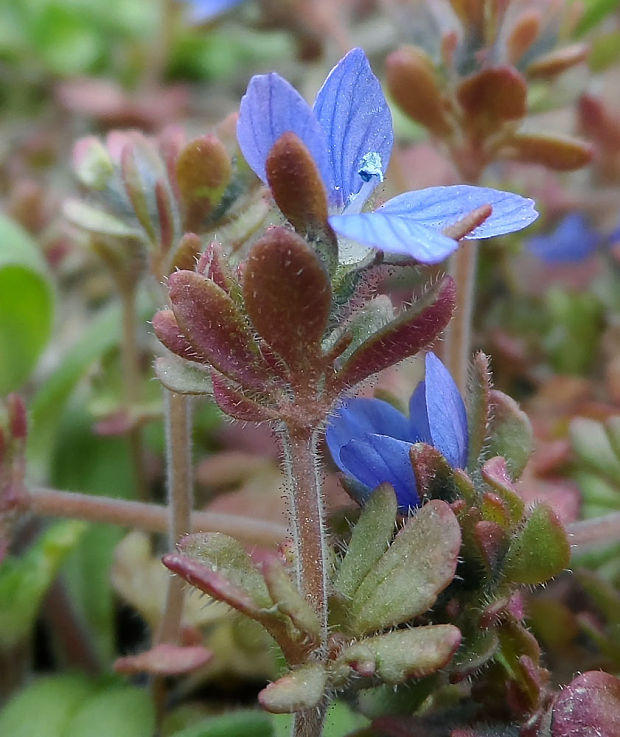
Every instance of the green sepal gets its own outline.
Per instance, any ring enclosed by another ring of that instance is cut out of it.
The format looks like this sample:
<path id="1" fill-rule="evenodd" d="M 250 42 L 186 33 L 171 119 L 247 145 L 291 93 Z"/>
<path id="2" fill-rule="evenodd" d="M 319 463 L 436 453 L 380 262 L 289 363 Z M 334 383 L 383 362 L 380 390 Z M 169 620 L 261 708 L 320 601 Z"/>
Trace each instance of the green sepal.
<path id="1" fill-rule="evenodd" d="M 367 574 L 355 593 L 352 601 L 350 628 L 357 634 L 364 634 L 402 623 L 424 612 L 432 606 L 438 595 L 451 581 L 454 575 L 461 543 L 460 525 L 448 504 L 439 500 L 432 500 L 411 517 L 388 549 Z"/>
<path id="2" fill-rule="evenodd" d="M 411 678 L 420 678 L 431 674 L 446 665 L 451 659 L 461 642 L 461 634 L 457 627 L 447 624 L 445 625 L 433 625 L 400 630 L 376 637 L 366 638 L 357 642 L 343 651 L 337 662 L 346 664 L 363 676 L 375 677 L 388 684 L 399 684 Z"/>
<path id="3" fill-rule="evenodd" d="M 479 459 L 482 454 L 488 434 L 488 428 L 491 420 L 490 397 L 492 382 L 488 356 L 479 351 L 474 357 L 471 367 L 467 399 L 467 410 L 469 441 L 469 449 L 467 465 L 467 469 L 474 469 L 479 463 Z"/>
<path id="4" fill-rule="evenodd" d="M 327 681 L 327 674 L 323 666 L 318 663 L 312 663 L 298 667 L 276 681 L 270 684 L 259 693 L 258 700 L 263 709 L 272 713 L 290 713 L 315 708 L 323 698 Z"/>
<path id="5" fill-rule="evenodd" d="M 511 397 L 497 390 L 491 390 L 490 395 L 492 419 L 489 425 L 489 437 L 487 443 L 487 453 L 488 457 L 501 456 L 505 458 L 511 478 L 518 479 L 526 465 L 534 447 L 533 431 L 528 417 Z"/>
<path id="6" fill-rule="evenodd" d="M 339 567 L 333 582 L 333 587 L 342 597 L 351 598 L 366 575 L 386 551 L 392 538 L 397 510 L 397 501 L 393 488 L 388 484 L 383 484 L 374 491 L 366 503 L 354 528 L 347 551 Z"/>
<path id="7" fill-rule="evenodd" d="M 512 540 L 503 564 L 503 575 L 512 582 L 534 585 L 542 583 L 557 575 L 568 566 L 570 559 L 570 546 L 564 529 L 553 509 L 543 502 L 534 508 L 522 528 Z"/>

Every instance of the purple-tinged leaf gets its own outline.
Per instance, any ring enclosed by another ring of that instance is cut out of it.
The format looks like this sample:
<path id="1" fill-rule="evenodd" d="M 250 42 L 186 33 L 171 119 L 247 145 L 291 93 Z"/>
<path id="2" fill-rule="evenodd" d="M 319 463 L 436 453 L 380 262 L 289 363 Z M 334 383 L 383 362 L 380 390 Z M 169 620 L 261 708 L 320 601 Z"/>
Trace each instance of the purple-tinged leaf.
<path id="1" fill-rule="evenodd" d="M 187 360 L 191 361 L 200 362 L 202 357 L 198 355 L 195 349 L 183 335 L 175 316 L 172 310 L 165 309 L 159 311 L 153 316 L 152 323 L 156 336 L 165 347 L 173 353 Z"/>
<path id="2" fill-rule="evenodd" d="M 595 735 L 603 737 L 613 737 L 619 733 L 620 727 L 620 680 L 607 672 L 589 671 L 580 675 L 564 688 L 557 697 L 552 712 L 552 737 L 591 737 Z"/>
<path id="3" fill-rule="evenodd" d="M 335 385 L 343 388 L 354 385 L 383 369 L 388 367 L 407 357 L 415 354 L 435 339 L 451 318 L 455 300 L 455 283 L 450 277 L 446 277 L 433 292 L 411 309 L 404 312 L 359 346 L 337 373 L 334 379 Z"/>
<path id="4" fill-rule="evenodd" d="M 358 193 L 365 180 L 359 173 L 365 155 L 371 153 L 378 154 L 381 160 L 380 164 L 383 175 L 387 169 L 393 144 L 392 120 L 390 111 L 378 81 L 371 69 L 363 49 L 355 48 L 348 53 L 331 71 L 317 95 L 314 105 L 314 111 L 327 136 L 329 152 L 329 161 L 334 187 L 333 204 L 345 206 L 350 196 Z"/>
<path id="5" fill-rule="evenodd" d="M 469 239 L 477 239 L 493 237 L 521 230 L 536 220 L 538 214 L 534 208 L 534 201 L 516 194 L 494 189 L 467 185 L 433 187 L 404 193 L 393 198 L 375 212 L 410 218 L 418 224 L 441 231 L 454 225 L 470 213 L 486 205 L 492 206 L 492 213 L 488 218 L 465 237 Z"/>
<path id="6" fill-rule="evenodd" d="M 214 371 L 211 374 L 213 397 L 220 410 L 229 416 L 243 421 L 258 422 L 275 419 L 274 414 L 267 408 L 262 406 L 246 396 L 239 390 L 235 389 L 229 385 L 221 375 Z"/>
<path id="7" fill-rule="evenodd" d="M 188 646 L 183 646 L 166 643 L 162 643 L 151 648 L 151 649 L 137 654 L 119 658 L 114 663 L 115 672 L 127 675 L 133 675 L 143 673 L 160 676 L 178 675 L 188 673 L 207 664 L 213 656 L 213 652 L 200 645 Z"/>
<path id="8" fill-rule="evenodd" d="M 258 695 L 258 701 L 263 709 L 272 713 L 292 713 L 315 708 L 323 698 L 327 679 L 327 675 L 324 666 L 318 663 L 311 663 L 299 666 L 265 687 Z"/>
<path id="9" fill-rule="evenodd" d="M 272 147 L 284 133 L 291 132 L 298 136 L 309 150 L 322 176 L 328 192 L 333 187 L 325 134 L 315 115 L 307 103 L 295 89 L 284 79 L 275 72 L 265 75 L 257 75 L 251 79 L 246 92 L 241 101 L 237 132 L 237 136 L 240 148 L 248 164 L 263 182 L 267 183 L 266 161 Z"/>
<path id="10" fill-rule="evenodd" d="M 269 382 L 269 372 L 262 360 L 251 331 L 230 296 L 212 281 L 195 272 L 179 271 L 171 275 L 168 282 L 170 299 L 175 316 L 183 334 L 199 355 L 204 357 L 214 368 L 243 385 L 260 390 Z"/>
<path id="11" fill-rule="evenodd" d="M 449 372 L 443 364 L 433 353 L 429 352 L 426 356 L 425 395 L 429 430 L 433 444 L 445 457 L 452 466 L 464 468 L 467 462 L 468 446 L 468 436 L 467 417 L 465 407 L 459 391 Z M 416 418 L 411 418 L 414 423 Z"/>

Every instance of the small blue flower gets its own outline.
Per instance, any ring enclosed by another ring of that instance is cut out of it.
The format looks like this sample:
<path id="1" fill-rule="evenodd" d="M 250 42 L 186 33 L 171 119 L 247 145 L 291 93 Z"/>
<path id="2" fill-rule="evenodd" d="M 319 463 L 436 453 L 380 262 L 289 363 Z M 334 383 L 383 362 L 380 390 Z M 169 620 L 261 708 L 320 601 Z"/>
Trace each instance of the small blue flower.
<path id="1" fill-rule="evenodd" d="M 357 47 L 349 52 L 331 71 L 318 93 L 312 108 L 287 81 L 275 73 L 253 77 L 241 102 L 237 133 L 239 145 L 249 165 L 263 182 L 267 181 L 265 166 L 267 157 L 274 143 L 286 132 L 293 132 L 302 140 L 312 155 L 327 189 L 330 207 L 329 222 L 333 229 L 345 238 L 392 253 L 406 254 L 423 263 L 439 263 L 457 248 L 456 242 L 441 232 L 480 206 L 491 204 L 493 214 L 466 237 L 475 239 L 493 237 L 522 229 L 538 217 L 533 201 L 514 194 L 492 189 L 463 185 L 430 188 L 398 195 L 373 212 L 362 212 L 367 200 L 386 173 L 393 145 L 392 117 L 385 98 L 363 50 Z"/>
<path id="2" fill-rule="evenodd" d="M 418 506 L 420 502 L 409 454 L 411 445 L 418 442 L 428 443 L 438 449 L 453 467 L 465 468 L 468 454 L 468 432 L 466 411 L 463 400 L 448 370 L 434 353 L 427 353 L 425 366 L 426 370 L 425 380 L 418 384 L 409 401 L 409 418 L 404 415 L 387 402 L 377 399 L 350 399 L 330 417 L 326 433 L 326 440 L 335 463 L 353 483 L 353 488 L 357 490 L 359 500 L 362 504 L 375 487 L 388 481 L 395 490 L 400 510 L 404 512 Z"/>
<path id="3" fill-rule="evenodd" d="M 189 6 L 189 21 L 192 23 L 204 23 L 220 15 L 245 2 L 245 0 L 184 0 L 185 4 Z"/>
<path id="4" fill-rule="evenodd" d="M 551 234 L 535 236 L 528 241 L 527 246 L 529 251 L 543 261 L 550 264 L 557 263 L 569 263 L 582 261 L 589 257 L 603 241 L 602 236 L 592 227 L 581 213 L 570 213 L 563 218 Z"/>

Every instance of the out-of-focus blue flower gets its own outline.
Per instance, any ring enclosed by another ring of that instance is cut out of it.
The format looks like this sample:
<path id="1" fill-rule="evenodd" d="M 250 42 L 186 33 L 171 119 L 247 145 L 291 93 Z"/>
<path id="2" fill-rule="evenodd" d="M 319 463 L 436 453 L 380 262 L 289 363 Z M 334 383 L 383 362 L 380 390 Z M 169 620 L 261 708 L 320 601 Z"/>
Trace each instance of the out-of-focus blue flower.
<path id="1" fill-rule="evenodd" d="M 258 177 L 266 182 L 265 161 L 274 143 L 286 132 L 293 132 L 302 140 L 314 158 L 328 192 L 330 208 L 330 224 L 339 234 L 359 243 L 393 253 L 406 254 L 423 263 L 438 263 L 457 248 L 457 242 L 441 233 L 478 207 L 490 204 L 493 210 L 489 218 L 466 237 L 475 239 L 492 237 L 522 229 L 538 217 L 532 200 L 507 192 L 466 185 L 435 187 L 398 195 L 373 212 L 361 212 L 374 189 L 383 180 L 394 144 L 391 114 L 380 86 L 362 49 L 356 48 L 349 52 L 331 71 L 318 93 L 312 108 L 288 82 L 276 73 L 252 77 L 241 103 L 237 132 L 239 144 L 245 158 Z"/>
<path id="2" fill-rule="evenodd" d="M 448 370 L 432 352 L 426 355 L 426 379 L 418 384 L 409 401 L 409 418 L 404 415 L 387 402 L 377 399 L 358 398 L 347 401 L 329 420 L 326 435 L 327 443 L 335 463 L 353 483 L 352 487 L 358 493 L 358 502 L 363 503 L 372 490 L 382 483 L 388 482 L 394 487 L 401 512 L 418 506 L 420 502 L 409 454 L 411 444 L 423 442 L 436 447 L 453 467 L 464 468 L 467 462 L 468 448 L 468 428 L 464 402 Z"/>
<path id="3" fill-rule="evenodd" d="M 602 236 L 593 228 L 581 213 L 571 213 L 564 217 L 553 232 L 548 235 L 533 236 L 526 245 L 529 251 L 543 261 L 550 264 L 578 262 L 584 260 L 593 253 L 603 240 Z"/>
<path id="4" fill-rule="evenodd" d="M 192 23 L 203 23 L 245 2 L 247 0 L 183 0 L 189 8 L 189 21 Z"/>

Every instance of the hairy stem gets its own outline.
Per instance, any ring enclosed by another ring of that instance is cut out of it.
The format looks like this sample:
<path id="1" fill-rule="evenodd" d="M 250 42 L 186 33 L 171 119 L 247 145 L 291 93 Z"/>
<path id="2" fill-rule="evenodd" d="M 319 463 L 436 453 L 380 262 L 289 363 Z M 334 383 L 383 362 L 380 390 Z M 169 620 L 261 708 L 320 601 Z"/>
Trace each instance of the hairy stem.
<path id="1" fill-rule="evenodd" d="M 472 326 L 478 254 L 478 242 L 465 239 L 450 260 L 450 271 L 455 280 L 457 288 L 456 304 L 454 316 L 446 332 L 445 361 L 460 391 L 464 393 L 467 383 L 467 374 L 471 351 L 471 344 Z"/>
<path id="2" fill-rule="evenodd" d="M 136 292 L 135 285 L 128 282 L 120 285 L 120 292 L 122 304 L 122 344 L 121 348 L 123 369 L 123 376 L 125 401 L 128 408 L 140 400 L 141 390 L 141 377 L 138 344 L 138 333 L 136 315 Z M 137 498 L 143 501 L 149 498 L 144 453 L 142 428 L 139 424 L 129 429 L 128 438 L 133 467 L 135 488 Z"/>
<path id="3" fill-rule="evenodd" d="M 321 626 L 321 646 L 315 655 L 320 659 L 325 658 L 327 643 L 327 620 L 326 537 L 324 522 L 324 505 L 322 493 L 322 479 L 318 464 L 317 447 L 318 431 L 311 428 L 289 424 L 283 432 L 284 463 L 287 474 L 291 534 L 295 542 L 298 587 L 317 612 Z M 295 714 L 292 731 L 292 737 L 321 737 L 327 702 L 317 709 Z"/>
<path id="4" fill-rule="evenodd" d="M 29 507 L 37 515 L 79 519 L 141 529 L 154 532 L 167 532 L 169 525 L 168 510 L 165 506 L 101 496 L 91 495 L 38 487 L 30 490 Z M 285 538 L 287 531 L 285 527 L 277 523 L 229 514 L 213 512 L 195 511 L 191 513 L 191 531 L 220 532 L 253 543 L 271 546 L 276 545 Z"/>
<path id="5" fill-rule="evenodd" d="M 191 517 L 193 502 L 193 485 L 191 459 L 191 401 L 188 397 L 165 390 L 165 416 L 167 459 L 168 506 L 169 514 L 169 547 L 172 551 L 179 538 L 191 531 Z M 165 642 L 174 643 L 178 642 L 180 633 L 185 587 L 181 578 L 172 575 L 168 581 L 168 586 L 164 611 L 159 631 L 156 638 L 159 643 Z"/>

